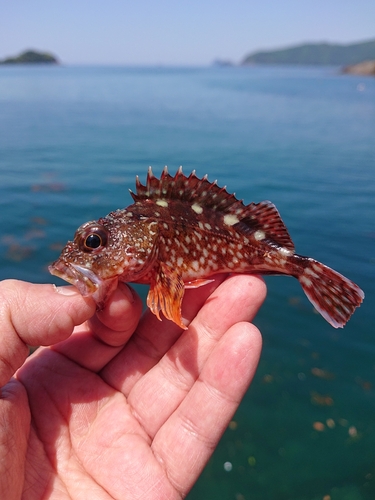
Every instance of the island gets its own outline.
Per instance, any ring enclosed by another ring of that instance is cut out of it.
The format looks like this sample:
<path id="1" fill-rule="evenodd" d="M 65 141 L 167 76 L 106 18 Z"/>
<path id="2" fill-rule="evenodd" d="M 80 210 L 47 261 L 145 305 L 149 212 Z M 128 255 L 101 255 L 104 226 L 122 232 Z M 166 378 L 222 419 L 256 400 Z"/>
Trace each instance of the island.
<path id="1" fill-rule="evenodd" d="M 303 44 L 272 51 L 260 51 L 249 54 L 242 61 L 241 65 L 266 64 L 308 65 L 327 65 L 346 66 L 356 64 L 363 61 L 375 59 L 375 40 L 371 40 L 365 42 L 350 44 L 311 43 Z"/>
<path id="2" fill-rule="evenodd" d="M 0 60 L 0 64 L 51 64 L 59 64 L 58 58 L 49 53 L 44 52 L 40 52 L 33 50 L 26 50 L 19 55 L 14 57 L 9 57 L 3 60 Z"/>

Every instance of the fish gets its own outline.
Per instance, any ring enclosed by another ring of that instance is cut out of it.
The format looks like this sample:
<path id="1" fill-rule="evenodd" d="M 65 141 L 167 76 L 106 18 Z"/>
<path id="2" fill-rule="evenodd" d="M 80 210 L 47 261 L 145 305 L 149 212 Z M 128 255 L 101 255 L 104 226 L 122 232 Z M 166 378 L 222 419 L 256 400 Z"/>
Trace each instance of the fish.
<path id="1" fill-rule="evenodd" d="M 356 284 L 339 273 L 314 259 L 297 254 L 289 233 L 275 205 L 269 201 L 246 204 L 215 182 L 209 182 L 207 175 L 199 179 L 194 170 L 186 177 L 181 166 L 173 177 L 165 166 L 159 178 L 154 175 L 150 166 L 144 186 L 136 176 L 136 193 L 130 191 L 134 203 L 123 209 L 118 209 L 97 220 L 86 222 L 77 229 L 73 241 L 68 241 L 57 260 L 48 268 L 51 273 L 76 286 L 83 296 L 91 296 L 101 309 L 120 282 L 150 284 L 147 305 L 160 321 L 162 315 L 183 329 L 187 328 L 182 319 L 181 306 L 185 289 L 203 286 L 213 281 L 213 275 L 220 273 L 232 273 L 294 276 L 298 280 L 307 297 L 321 315 L 335 328 L 343 327 L 364 298 L 364 293 Z"/>

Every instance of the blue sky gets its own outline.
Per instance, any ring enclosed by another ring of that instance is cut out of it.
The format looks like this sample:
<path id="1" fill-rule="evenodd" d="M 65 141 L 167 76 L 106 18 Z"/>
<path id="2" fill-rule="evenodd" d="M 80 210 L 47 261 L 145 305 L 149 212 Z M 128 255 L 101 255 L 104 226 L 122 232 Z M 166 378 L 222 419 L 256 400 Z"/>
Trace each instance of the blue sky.
<path id="1" fill-rule="evenodd" d="M 66 64 L 126 64 L 205 65 L 217 58 L 240 62 L 247 53 L 260 49 L 277 48 L 304 42 L 326 41 L 344 43 L 356 42 L 375 38 L 375 0 L 190 0 L 2 0 L 0 6 L 0 58 L 18 53 L 27 48 L 52 51 Z"/>

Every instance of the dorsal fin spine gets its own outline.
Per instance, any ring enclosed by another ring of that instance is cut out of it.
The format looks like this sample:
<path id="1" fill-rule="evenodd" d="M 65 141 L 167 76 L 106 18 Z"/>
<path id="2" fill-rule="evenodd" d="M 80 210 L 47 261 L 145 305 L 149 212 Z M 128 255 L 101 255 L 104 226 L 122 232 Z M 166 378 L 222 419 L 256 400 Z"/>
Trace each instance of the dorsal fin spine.
<path id="1" fill-rule="evenodd" d="M 224 214 L 235 214 L 242 225 L 244 231 L 250 234 L 260 229 L 266 233 L 266 238 L 278 245 L 294 252 L 294 245 L 276 207 L 270 201 L 264 201 L 256 204 L 252 203 L 246 206 L 232 194 L 228 193 L 226 186 L 218 187 L 217 182 L 209 183 L 207 174 L 202 178 L 197 177 L 194 169 L 187 178 L 183 173 L 181 166 L 173 177 L 165 166 L 159 179 L 154 175 L 150 166 L 147 175 L 146 185 L 142 185 L 137 176 L 136 181 L 136 194 L 131 193 L 134 200 L 139 201 L 146 199 L 174 199 L 183 202 L 200 204 L 204 208 L 218 211 Z"/>

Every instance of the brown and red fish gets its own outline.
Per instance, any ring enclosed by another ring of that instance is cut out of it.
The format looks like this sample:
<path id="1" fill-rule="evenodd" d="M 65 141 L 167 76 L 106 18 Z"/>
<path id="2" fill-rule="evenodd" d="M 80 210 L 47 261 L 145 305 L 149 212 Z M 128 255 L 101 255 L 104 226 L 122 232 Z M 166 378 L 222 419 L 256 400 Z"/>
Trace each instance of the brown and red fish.
<path id="1" fill-rule="evenodd" d="M 275 206 L 268 201 L 246 205 L 215 183 L 210 183 L 206 176 L 201 179 L 192 172 L 188 177 L 183 174 L 181 167 L 172 178 L 166 167 L 158 180 L 149 168 L 146 185 L 142 185 L 137 176 L 136 183 L 136 194 L 131 192 L 134 203 L 127 208 L 115 211 L 98 220 L 85 223 L 76 231 L 74 240 L 67 243 L 58 260 L 49 267 L 50 272 L 76 286 L 84 296 L 91 295 L 101 307 L 120 281 L 151 284 L 146 304 L 160 320 L 160 312 L 182 328 L 186 328 L 182 321 L 181 306 L 185 288 L 192 288 L 207 284 L 215 273 L 238 273 L 281 274 L 293 276 L 298 279 L 309 300 L 327 321 L 334 327 L 343 327 L 365 296 L 363 291 L 350 280 L 314 259 L 296 254 L 292 240 Z"/>

